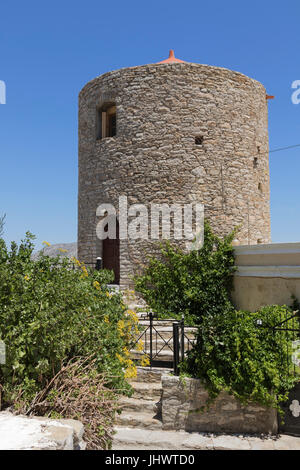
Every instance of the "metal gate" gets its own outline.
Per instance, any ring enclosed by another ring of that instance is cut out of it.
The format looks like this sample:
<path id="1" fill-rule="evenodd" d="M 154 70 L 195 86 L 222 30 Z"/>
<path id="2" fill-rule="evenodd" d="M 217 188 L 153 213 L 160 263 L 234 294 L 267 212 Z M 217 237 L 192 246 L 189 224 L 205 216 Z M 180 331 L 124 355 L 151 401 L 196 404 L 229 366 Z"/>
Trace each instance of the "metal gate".
<path id="1" fill-rule="evenodd" d="M 135 346 L 142 343 L 143 347 L 141 353 L 149 358 L 149 363 L 150 367 L 164 367 L 173 368 L 174 374 L 178 376 L 179 370 L 179 364 L 184 358 L 186 352 L 192 348 L 193 344 L 193 339 L 188 335 L 184 321 L 184 317 L 179 321 L 159 318 L 150 311 L 150 312 L 142 316 L 140 320 L 147 322 L 144 326 L 144 328 L 136 339 L 133 349 L 134 351 Z"/>
<path id="2" fill-rule="evenodd" d="M 278 416 L 279 428 L 279 432 L 282 433 L 300 436 L 300 319 L 298 311 L 291 314 L 286 314 L 286 318 L 279 323 L 273 326 L 265 325 L 263 321 L 259 321 L 258 326 L 268 328 L 272 334 L 279 332 L 288 339 L 286 351 L 283 351 L 282 358 L 284 369 L 284 373 L 298 377 L 298 382 L 290 392 L 287 401 L 281 404 L 281 407 L 284 413 L 284 417 Z"/>

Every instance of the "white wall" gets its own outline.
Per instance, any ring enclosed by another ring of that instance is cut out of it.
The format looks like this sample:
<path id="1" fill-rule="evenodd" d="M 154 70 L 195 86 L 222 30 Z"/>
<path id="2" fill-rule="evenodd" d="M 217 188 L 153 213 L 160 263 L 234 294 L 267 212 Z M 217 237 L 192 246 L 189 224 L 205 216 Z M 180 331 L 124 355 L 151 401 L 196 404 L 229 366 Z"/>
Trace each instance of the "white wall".
<path id="1" fill-rule="evenodd" d="M 252 311 L 257 310 L 260 306 L 274 304 L 287 305 L 291 305 L 293 294 L 300 300 L 300 243 L 283 243 L 281 244 L 266 244 L 239 246 L 234 247 L 235 251 L 236 263 L 238 269 L 235 275 L 234 284 L 233 300 L 237 308 L 250 310 Z"/>

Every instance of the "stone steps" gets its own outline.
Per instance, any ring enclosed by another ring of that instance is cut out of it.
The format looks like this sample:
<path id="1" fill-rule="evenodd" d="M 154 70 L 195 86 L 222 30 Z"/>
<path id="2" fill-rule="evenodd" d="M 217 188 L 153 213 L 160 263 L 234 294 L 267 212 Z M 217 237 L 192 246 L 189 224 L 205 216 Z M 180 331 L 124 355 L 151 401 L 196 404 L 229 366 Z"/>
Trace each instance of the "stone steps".
<path id="1" fill-rule="evenodd" d="M 164 350 L 159 352 L 159 354 L 152 360 L 162 362 L 171 363 L 173 360 L 173 352 L 171 351 L 166 351 Z M 142 360 L 143 356 L 145 356 L 145 353 L 140 351 L 134 350 L 130 350 L 130 358 L 138 361 Z M 147 348 L 146 353 L 148 355 L 150 354 L 150 350 L 148 349 Z"/>
<path id="2" fill-rule="evenodd" d="M 149 400 L 138 398 L 133 397 L 127 398 L 129 397 L 125 397 L 120 400 L 120 405 L 123 413 L 124 412 L 145 412 L 145 411 L 153 414 L 157 414 L 158 410 L 157 402 L 154 401 L 156 400 Z"/>
<path id="3" fill-rule="evenodd" d="M 169 373 L 171 369 L 166 369 L 139 367 L 137 369 L 137 378 L 133 381 L 129 381 L 134 390 L 133 397 L 123 397 L 120 402 L 120 406 L 122 410 L 121 414 L 116 417 L 116 424 L 118 429 L 122 429 L 147 430 L 153 430 L 157 431 L 162 429 L 162 422 L 160 416 L 160 403 L 162 390 L 161 381 L 162 374 Z M 114 443 L 117 449 L 119 444 L 117 439 Z M 121 443 L 121 448 L 123 448 L 123 443 Z"/>
<path id="4" fill-rule="evenodd" d="M 173 322 L 169 325 L 164 324 L 164 325 L 153 323 L 153 327 L 158 331 L 161 333 L 168 333 L 171 337 L 173 333 Z M 194 337 L 196 333 L 197 329 L 194 327 L 189 327 L 185 326 L 185 334 L 188 336 Z M 145 321 L 139 321 L 139 326 L 140 326 L 146 330 L 146 328 L 150 325 L 143 322 Z M 141 328 L 141 332 L 143 331 Z M 149 329 L 147 332 L 148 333 Z"/>
<path id="5" fill-rule="evenodd" d="M 135 383 L 137 382 L 150 383 L 148 382 L 154 383 L 152 382 L 161 384 L 161 376 L 164 375 L 169 374 L 173 372 L 173 369 L 168 368 L 164 368 L 146 367 L 138 366 L 137 369 L 137 376 L 134 381 Z"/>
<path id="6" fill-rule="evenodd" d="M 202 434 L 195 437 L 194 433 L 189 433 L 181 431 L 165 431 L 146 429 L 123 428 L 116 425 L 115 429 L 116 433 L 114 437 L 112 449 L 115 450 L 119 449 L 126 450 L 189 450 L 194 449 L 205 450 L 209 450 L 213 449 L 212 439 L 208 438 L 203 438 Z"/>
<path id="7" fill-rule="evenodd" d="M 173 319 L 170 319 L 166 320 L 154 320 L 153 322 L 153 326 L 157 327 L 159 326 L 163 328 L 163 327 L 167 327 L 171 329 L 169 330 L 172 331 L 173 325 L 173 323 L 177 320 Z M 146 327 L 150 325 L 150 323 L 149 319 L 147 319 L 139 317 L 139 324 Z"/>
<path id="8" fill-rule="evenodd" d="M 159 401 L 161 397 L 162 388 L 160 382 L 150 382 L 146 383 L 137 381 L 131 381 L 130 383 L 134 390 L 133 398 L 134 397 L 135 398 L 152 400 Z"/>
<path id="9" fill-rule="evenodd" d="M 152 338 L 152 343 L 153 353 L 157 352 L 162 349 L 164 352 L 168 351 L 172 352 L 173 350 L 173 338 L 154 338 L 156 337 Z M 141 340 L 143 343 L 144 350 L 146 346 L 146 351 L 147 355 L 150 351 L 150 338 L 147 337 L 146 339 L 142 337 Z M 192 344 L 185 338 L 184 344 L 185 350 L 186 351 L 192 348 Z M 132 351 L 136 351 L 136 349 L 132 349 Z"/>
<path id="10" fill-rule="evenodd" d="M 141 429 L 160 430 L 162 429 L 162 422 L 160 419 L 156 418 L 154 413 L 146 412 L 126 411 L 117 416 L 116 420 L 116 424 L 120 426 L 127 427 L 132 427 Z"/>

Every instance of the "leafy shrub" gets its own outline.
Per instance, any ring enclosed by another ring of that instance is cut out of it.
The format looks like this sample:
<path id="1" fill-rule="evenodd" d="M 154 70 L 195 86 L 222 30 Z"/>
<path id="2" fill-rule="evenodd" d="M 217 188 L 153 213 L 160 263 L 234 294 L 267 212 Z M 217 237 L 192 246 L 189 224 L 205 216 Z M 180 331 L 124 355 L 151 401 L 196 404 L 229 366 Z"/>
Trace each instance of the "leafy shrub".
<path id="1" fill-rule="evenodd" d="M 205 220 L 204 231 L 204 246 L 198 251 L 194 250 L 186 253 L 167 242 L 161 248 L 162 258 L 151 258 L 143 274 L 135 278 L 136 289 L 142 296 L 153 310 L 161 316 L 178 318 L 185 313 L 186 322 L 190 324 L 198 324 L 202 317 L 209 313 L 214 314 L 221 313 L 232 308 L 230 297 L 230 292 L 232 288 L 233 274 L 235 269 L 232 242 L 235 232 L 222 239 L 213 234 L 209 224 Z"/>
<path id="2" fill-rule="evenodd" d="M 287 399 L 287 393 L 299 379 L 291 374 L 291 342 L 293 338 L 293 332 L 274 331 L 268 328 L 258 326 L 257 321 L 262 319 L 264 326 L 272 327 L 285 320 L 291 313 L 288 307 L 274 305 L 261 308 L 257 313 L 242 311 L 229 310 L 222 315 L 209 315 L 204 316 L 198 328 L 196 343 L 180 370 L 202 380 L 209 392 L 212 401 L 223 389 L 232 394 L 243 403 L 256 402 L 268 406 L 278 407 L 280 402 Z M 286 327 L 292 326 L 291 321 L 287 321 Z"/>
<path id="3" fill-rule="evenodd" d="M 99 373 L 103 372 L 111 388 L 131 392 L 125 378 L 136 373 L 134 365 L 128 356 L 132 332 L 137 329 L 137 321 L 134 312 L 127 311 L 119 294 L 111 294 L 107 289 L 107 283 L 112 280 L 112 273 L 107 271 L 89 271 L 78 261 L 60 257 L 52 258 L 42 255 L 35 262 L 31 258 L 33 247 L 33 236 L 27 232 L 26 239 L 18 246 L 13 242 L 10 251 L 0 239 L 0 339 L 5 342 L 7 350 L 6 365 L 0 365 L 0 380 L 4 393 L 4 401 L 11 404 L 22 390 L 22 398 L 30 401 L 61 369 L 63 361 L 67 361 L 75 357 L 86 358 L 94 354 L 95 360 L 95 370 Z"/>
<path id="4" fill-rule="evenodd" d="M 230 296 L 235 268 L 232 242 L 235 232 L 221 239 L 214 235 L 207 221 L 205 221 L 204 244 L 201 250 L 187 253 L 166 243 L 162 248 L 162 257 L 158 259 L 151 259 L 142 276 L 136 278 L 136 288 L 154 311 L 162 316 L 177 317 L 184 313 L 187 323 L 197 325 L 196 342 L 188 357 L 180 367 L 180 372 L 202 380 L 209 393 L 210 398 L 207 405 L 224 389 L 244 403 L 255 401 L 264 405 L 279 407 L 279 403 L 287 397 L 287 393 L 298 379 L 290 373 L 292 333 L 275 332 L 257 326 L 257 319 L 267 319 L 269 325 L 274 325 L 286 319 L 288 307 L 271 306 L 262 308 L 259 312 L 253 313 L 235 310 Z"/>

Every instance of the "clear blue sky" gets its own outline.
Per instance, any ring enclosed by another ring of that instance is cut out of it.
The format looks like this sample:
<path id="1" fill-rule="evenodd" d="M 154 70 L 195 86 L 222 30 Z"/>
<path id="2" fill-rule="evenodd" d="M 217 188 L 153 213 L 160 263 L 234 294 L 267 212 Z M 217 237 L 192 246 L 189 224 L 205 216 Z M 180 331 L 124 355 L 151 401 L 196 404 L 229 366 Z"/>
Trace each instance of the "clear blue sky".
<path id="1" fill-rule="evenodd" d="M 202 2 L 198 0 L 123 1 L 105 2 L 100 0 L 20 1 L 0 2 L 0 79 L 7 83 L 7 105 L 0 105 L 0 154 L 1 160 L 0 213 L 7 212 L 6 239 L 19 241 L 27 229 L 36 234 L 38 247 L 44 239 L 52 243 L 75 241 L 77 232 L 77 99 L 79 91 L 87 81 L 107 71 L 124 67 L 156 62 L 167 57 L 170 48 L 175 49 L 176 56 L 188 61 L 220 66 L 239 71 L 262 82 L 269 94 L 277 96 L 275 100 L 269 102 L 269 132 L 271 149 L 300 143 L 300 106 L 291 103 L 291 85 L 294 80 L 300 80 L 299 54 L 300 8 L 299 0 L 276 2 L 267 0 Z M 272 242 L 300 241 L 300 148 L 270 154 Z"/>

